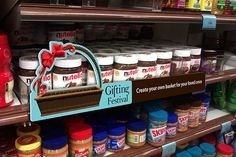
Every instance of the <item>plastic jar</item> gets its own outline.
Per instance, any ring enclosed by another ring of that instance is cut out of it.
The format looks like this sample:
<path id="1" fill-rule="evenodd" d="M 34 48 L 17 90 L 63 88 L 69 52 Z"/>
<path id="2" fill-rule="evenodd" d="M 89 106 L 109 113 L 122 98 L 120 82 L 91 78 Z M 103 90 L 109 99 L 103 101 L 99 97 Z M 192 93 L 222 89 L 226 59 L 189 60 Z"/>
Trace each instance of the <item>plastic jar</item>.
<path id="1" fill-rule="evenodd" d="M 233 155 L 233 148 L 230 146 L 226 144 L 218 144 L 217 147 L 217 157 L 232 157 Z"/>
<path id="2" fill-rule="evenodd" d="M 139 120 L 132 122 L 128 123 L 127 128 L 127 144 L 132 147 L 136 148 L 143 147 L 141 146 L 145 145 L 146 141 L 146 134 L 147 128 L 146 130 L 146 125 L 145 121 L 141 120 Z"/>
<path id="3" fill-rule="evenodd" d="M 175 113 L 171 112 L 169 112 L 168 115 L 167 127 L 166 132 L 166 137 L 168 138 L 172 138 L 176 136 L 177 130 L 178 117 Z"/>
<path id="4" fill-rule="evenodd" d="M 188 129 L 188 120 L 189 106 L 187 105 L 180 105 L 182 106 L 178 106 L 175 112 L 178 116 L 178 120 L 177 129 L 178 132 L 186 132 Z"/>
<path id="5" fill-rule="evenodd" d="M 30 135 L 30 134 L 35 135 L 39 135 L 40 133 L 40 126 L 37 124 L 31 124 L 30 126 L 26 126 L 20 125 L 22 126 L 17 127 L 17 136 Z"/>
<path id="6" fill-rule="evenodd" d="M 43 157 L 67 157 L 68 155 L 68 138 L 66 134 L 58 132 L 54 133 L 46 135 L 43 136 Z"/>
<path id="7" fill-rule="evenodd" d="M 216 65 L 217 59 L 216 57 L 217 55 L 216 51 L 212 50 L 203 50 L 202 57 L 201 66 L 200 71 L 207 73 L 205 74 L 210 74 L 214 73 L 216 69 Z"/>
<path id="8" fill-rule="evenodd" d="M 138 64 L 137 71 L 138 69 L 137 79 L 140 80 L 147 79 L 156 78 L 156 65 L 157 55 L 154 53 L 140 53 L 142 54 L 138 54 Z"/>
<path id="9" fill-rule="evenodd" d="M 190 55 L 191 53 L 191 58 L 190 71 L 191 73 L 196 72 L 198 72 L 200 68 L 201 60 L 201 48 L 191 48 L 190 51 L 191 49 Z"/>
<path id="10" fill-rule="evenodd" d="M 188 74 L 190 70 L 191 59 L 190 56 L 190 50 L 175 50 L 173 56 L 171 67 L 171 72 L 172 70 L 171 74 L 174 75 Z"/>
<path id="11" fill-rule="evenodd" d="M 123 81 L 132 81 L 136 80 L 138 71 L 137 68 L 138 59 L 137 55 L 127 54 L 121 54 L 123 55 L 119 55 L 115 56 L 114 73 L 113 80 L 114 82 Z"/>
<path id="12" fill-rule="evenodd" d="M 69 143 L 69 155 L 70 157 L 83 156 L 92 157 L 92 129 L 89 125 L 85 124 L 79 124 L 81 125 L 74 126 L 69 128 L 69 134 L 70 138 Z"/>
<path id="13" fill-rule="evenodd" d="M 104 156 L 105 152 L 106 152 L 107 144 L 107 136 L 108 134 L 105 128 L 101 126 L 95 126 L 97 127 L 93 127 L 93 157 L 96 156 L 96 157 L 100 157 Z"/>
<path id="14" fill-rule="evenodd" d="M 109 125 L 108 136 L 108 141 L 107 143 L 109 151 L 115 152 L 123 150 L 125 145 L 125 137 L 126 129 L 125 125 L 118 123 L 113 123 L 115 124 L 111 124 Z"/>
<path id="15" fill-rule="evenodd" d="M 156 74 L 157 72 L 157 77 L 166 77 L 170 76 L 171 65 L 172 53 L 171 51 L 167 51 L 163 52 L 159 52 L 155 54 L 157 54 L 157 62 L 156 60 L 157 65 L 157 69 Z"/>
<path id="16" fill-rule="evenodd" d="M 53 89 L 60 88 L 67 88 L 71 87 L 80 86 L 82 85 L 82 78 L 81 61 L 81 57 L 78 55 L 72 55 L 74 56 L 69 56 L 65 59 L 61 60 L 57 60 L 55 63 L 55 65 L 53 73 Z"/>
<path id="17" fill-rule="evenodd" d="M 37 157 L 42 155 L 41 152 L 41 138 L 37 135 L 23 135 L 25 136 L 18 137 L 15 142 L 15 144 L 17 151 L 17 156 L 20 157 Z"/>
<path id="18" fill-rule="evenodd" d="M 198 146 L 202 149 L 203 153 L 203 155 L 201 156 L 208 157 L 215 157 L 216 155 L 216 150 L 214 146 L 208 143 L 202 143 Z"/>
<path id="19" fill-rule="evenodd" d="M 191 154 L 192 157 L 202 157 L 202 150 L 197 146 L 193 146 L 195 147 L 192 147 L 188 149 L 187 150 L 189 154 Z"/>
<path id="20" fill-rule="evenodd" d="M 157 147 L 163 145 L 165 143 L 166 135 L 166 130 L 168 114 L 167 112 L 163 110 L 158 110 L 160 111 L 150 112 L 149 115 L 148 129 L 147 134 L 147 142 L 152 145 Z"/>
<path id="21" fill-rule="evenodd" d="M 197 99 L 198 97 L 201 101 L 201 107 L 199 117 L 199 122 L 201 123 L 206 121 L 208 109 L 210 104 L 211 98 L 212 97 L 210 97 L 205 94 L 199 94 L 198 96 L 197 94 Z"/>
<path id="22" fill-rule="evenodd" d="M 176 157 L 192 157 L 190 153 L 186 151 L 183 151 L 178 153 L 177 152 Z"/>
<path id="23" fill-rule="evenodd" d="M 188 119 L 188 127 L 193 128 L 198 127 L 199 123 L 199 118 L 201 107 L 201 102 L 197 101 L 194 101 L 191 103 L 191 107 L 189 109 L 188 116 L 189 114 Z"/>

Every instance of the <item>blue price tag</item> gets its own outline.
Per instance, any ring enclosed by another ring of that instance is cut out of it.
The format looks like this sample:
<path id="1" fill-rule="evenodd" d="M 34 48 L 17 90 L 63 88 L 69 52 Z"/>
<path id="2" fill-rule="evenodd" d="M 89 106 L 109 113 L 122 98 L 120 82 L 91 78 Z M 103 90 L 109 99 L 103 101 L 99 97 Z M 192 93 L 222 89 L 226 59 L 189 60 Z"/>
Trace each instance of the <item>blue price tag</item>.
<path id="1" fill-rule="evenodd" d="M 162 146 L 162 157 L 165 157 L 175 153 L 176 151 L 176 142 L 173 142 L 166 144 Z"/>
<path id="2" fill-rule="evenodd" d="M 227 121 L 229 122 L 222 123 L 221 126 L 221 133 L 223 133 L 229 131 L 231 129 L 231 125 L 232 125 L 231 121 Z"/>
<path id="3" fill-rule="evenodd" d="M 202 22 L 203 20 L 202 25 L 202 29 L 205 30 L 215 30 L 216 28 L 216 16 L 215 15 L 207 14 L 202 14 Z"/>

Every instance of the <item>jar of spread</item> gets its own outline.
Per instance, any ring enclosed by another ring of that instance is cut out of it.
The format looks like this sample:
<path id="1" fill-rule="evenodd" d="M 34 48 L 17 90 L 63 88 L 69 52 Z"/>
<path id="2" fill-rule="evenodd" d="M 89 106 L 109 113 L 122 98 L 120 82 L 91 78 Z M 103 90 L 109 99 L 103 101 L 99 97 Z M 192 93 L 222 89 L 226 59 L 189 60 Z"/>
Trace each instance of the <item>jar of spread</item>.
<path id="1" fill-rule="evenodd" d="M 178 132 L 186 132 L 188 129 L 188 120 L 189 114 L 188 116 L 189 110 L 189 106 L 187 105 L 181 105 L 179 106 L 178 106 L 175 112 L 178 116 L 178 120 L 177 129 Z"/>
<path id="2" fill-rule="evenodd" d="M 76 29 L 76 43 L 81 44 L 85 43 L 84 42 L 84 35 L 85 31 L 83 26 L 78 25 Z"/>
<path id="3" fill-rule="evenodd" d="M 202 151 L 198 146 L 194 146 L 189 148 L 188 147 L 187 152 L 189 152 L 190 153 L 192 157 L 202 157 Z"/>
<path id="4" fill-rule="evenodd" d="M 76 33 L 74 25 L 74 23 L 53 23 L 49 25 L 48 36 L 48 40 L 51 41 L 63 41 L 61 42 L 66 43 L 70 42 L 75 43 L 76 41 Z"/>
<path id="5" fill-rule="evenodd" d="M 132 81 L 136 80 L 138 71 L 137 68 L 138 59 L 137 55 L 127 54 L 121 54 L 123 55 L 119 55 L 115 56 L 114 73 L 113 81 L 115 82 L 122 81 Z"/>
<path id="6" fill-rule="evenodd" d="M 191 58 L 190 71 L 191 73 L 196 72 L 198 72 L 200 68 L 201 60 L 201 48 L 191 48 Z"/>
<path id="7" fill-rule="evenodd" d="M 150 112 L 149 115 L 148 129 L 147 134 L 147 142 L 152 145 L 157 147 L 161 146 L 165 143 L 166 135 L 166 126 L 167 122 L 168 114 L 167 112 L 163 110 L 158 110 L 160 111 Z"/>
<path id="8" fill-rule="evenodd" d="M 97 52 L 100 53 L 115 54 L 113 53 L 117 54 L 121 52 L 116 49 L 102 48 L 103 49 L 98 49 Z"/>
<path id="9" fill-rule="evenodd" d="M 205 74 L 211 74 L 215 72 L 216 68 L 216 64 L 217 60 L 216 55 L 217 55 L 216 51 L 212 50 L 203 50 L 202 57 L 201 66 L 200 71 L 205 72 L 207 73 Z"/>
<path id="10" fill-rule="evenodd" d="M 189 114 L 188 121 L 188 126 L 191 128 L 197 127 L 199 124 L 199 118 L 201 106 L 201 102 L 196 100 L 193 100 L 191 103 L 191 108 L 190 106 L 189 111 L 188 116 Z"/>
<path id="11" fill-rule="evenodd" d="M 23 135 L 25 136 L 18 137 L 15 142 L 15 144 L 17 151 L 17 156 L 20 157 L 38 157 L 42 155 L 41 152 L 41 138 L 37 135 Z"/>
<path id="12" fill-rule="evenodd" d="M 121 48 L 121 53 L 131 54 L 135 54 L 146 53 L 147 51 L 148 50 L 138 49 L 140 48 L 128 47 L 121 47 L 120 50 Z"/>
<path id="13" fill-rule="evenodd" d="M 113 78 L 113 67 L 114 57 L 108 54 L 102 53 L 96 53 L 95 55 L 101 70 L 102 74 L 102 82 L 104 83 L 108 83 L 112 82 Z M 94 72 L 91 66 L 89 66 L 88 69 L 87 84 L 89 85 L 93 84 L 96 84 L 96 81 Z"/>
<path id="14" fill-rule="evenodd" d="M 81 125 L 74 126 L 69 128 L 69 134 L 70 138 L 69 143 L 69 156 L 71 157 L 84 156 L 88 157 L 92 157 L 92 129 L 89 125 L 85 124 L 79 124 Z"/>
<path id="15" fill-rule="evenodd" d="M 169 112 L 168 115 L 167 127 L 166 132 L 166 137 L 168 138 L 172 138 L 176 136 L 177 130 L 178 117 L 175 113 L 171 112 Z"/>
<path id="16" fill-rule="evenodd" d="M 85 41 L 92 41 L 96 40 L 95 30 L 94 29 L 94 25 L 90 24 L 88 24 L 84 26 L 85 30 Z"/>
<path id="17" fill-rule="evenodd" d="M 163 52 L 159 52 L 155 53 L 157 54 L 157 62 L 156 60 L 157 65 L 156 68 L 157 66 L 157 71 L 156 71 L 158 79 L 160 77 L 166 77 L 170 76 L 171 65 L 172 53 L 171 51 L 161 51 Z"/>
<path id="18" fill-rule="evenodd" d="M 178 152 L 176 155 L 176 157 L 192 157 L 192 155 L 187 151 L 180 151 L 182 152 Z"/>
<path id="19" fill-rule="evenodd" d="M 206 121 L 208 110 L 210 104 L 211 98 L 212 97 L 210 97 L 205 94 L 200 94 L 196 96 L 199 100 L 200 98 L 201 104 L 201 105 L 199 117 L 199 122 L 202 123 Z"/>
<path id="20" fill-rule="evenodd" d="M 25 126 L 22 125 L 17 128 L 17 136 L 30 135 L 30 134 L 34 135 L 38 135 L 40 134 L 40 130 L 41 130 L 39 125 L 37 124 L 33 124 Z"/>
<path id="21" fill-rule="evenodd" d="M 79 55 L 81 59 L 82 63 L 81 65 L 82 75 L 82 85 L 86 85 L 87 83 L 87 74 L 88 62 L 86 58 L 82 55 Z"/>
<path id="22" fill-rule="evenodd" d="M 108 141 L 107 143 L 109 151 L 116 152 L 124 149 L 125 145 L 125 137 L 126 129 L 125 125 L 118 123 L 112 123 L 114 124 L 110 124 L 108 130 Z"/>
<path id="23" fill-rule="evenodd" d="M 141 146 L 145 145 L 146 141 L 146 125 L 145 121 L 141 120 L 135 120 L 137 121 L 130 122 L 128 123 L 127 128 L 127 144 L 132 147 L 136 148 L 143 147 Z"/>
<path id="24" fill-rule="evenodd" d="M 211 145 L 213 144 L 206 143 L 202 143 L 198 146 L 202 149 L 203 152 L 202 156 L 203 156 L 206 157 L 204 156 L 209 157 L 216 157 L 216 151 L 215 146 Z"/>
<path id="25" fill-rule="evenodd" d="M 233 149 L 230 145 L 224 144 L 218 144 L 217 147 L 217 153 L 216 157 L 233 157 Z"/>
<path id="26" fill-rule="evenodd" d="M 156 63 L 157 55 L 154 53 L 140 53 L 142 54 L 138 54 L 138 65 L 137 69 L 138 71 L 137 78 L 138 80 L 149 79 L 156 78 Z"/>
<path id="27" fill-rule="evenodd" d="M 78 55 L 72 55 L 74 56 L 69 56 L 65 59 L 61 60 L 57 60 L 55 63 L 54 71 L 53 72 L 53 89 L 62 88 L 67 88 L 71 87 L 80 86 L 82 85 L 82 78 L 81 61 L 81 57 Z"/>
<path id="28" fill-rule="evenodd" d="M 191 59 L 190 56 L 190 50 L 175 50 L 173 56 L 171 70 L 172 75 L 175 75 L 188 74 L 190 70 Z"/>
<path id="29" fill-rule="evenodd" d="M 56 133 L 45 135 L 43 135 L 43 147 L 42 152 L 43 150 L 43 157 L 68 157 L 68 138 L 66 134 L 61 132 L 54 132 Z"/>
<path id="30" fill-rule="evenodd" d="M 93 127 L 93 157 L 103 157 L 106 151 L 107 145 L 107 134 L 108 134 L 105 127 L 101 126 L 97 126 Z"/>

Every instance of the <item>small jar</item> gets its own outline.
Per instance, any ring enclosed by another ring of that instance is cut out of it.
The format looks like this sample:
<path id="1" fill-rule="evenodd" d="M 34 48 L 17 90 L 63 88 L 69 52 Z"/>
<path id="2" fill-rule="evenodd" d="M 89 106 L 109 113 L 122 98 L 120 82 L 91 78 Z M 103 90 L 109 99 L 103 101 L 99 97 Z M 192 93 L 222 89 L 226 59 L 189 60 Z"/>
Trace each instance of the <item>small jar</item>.
<path id="1" fill-rule="evenodd" d="M 199 118 L 201 106 L 201 102 L 197 101 L 194 101 L 191 103 L 191 107 L 189 108 L 188 119 L 188 125 L 190 128 L 194 128 L 198 126 L 199 124 Z"/>
<path id="2" fill-rule="evenodd" d="M 156 65 L 157 55 L 154 53 L 140 53 L 142 54 L 138 54 L 138 65 L 137 69 L 138 71 L 137 78 L 138 80 L 149 79 L 156 78 Z"/>
<path id="3" fill-rule="evenodd" d="M 84 56 L 80 55 L 82 63 L 81 65 L 82 75 L 82 84 L 83 86 L 87 85 L 87 74 L 88 62 L 86 58 Z"/>
<path id="4" fill-rule="evenodd" d="M 146 125 L 145 121 L 141 120 L 138 120 L 128 123 L 127 128 L 127 144 L 132 147 L 134 148 L 138 148 L 143 146 L 144 144 L 145 146 L 146 140 Z"/>
<path id="5" fill-rule="evenodd" d="M 17 128 L 17 136 L 30 135 L 30 134 L 35 135 L 39 135 L 40 133 L 40 126 L 37 124 L 32 124 L 29 126 L 24 126 L 22 125 Z"/>
<path id="6" fill-rule="evenodd" d="M 203 153 L 202 156 L 207 157 L 216 157 L 216 148 L 212 145 L 208 143 L 202 143 L 198 146 L 202 149 Z"/>
<path id="7" fill-rule="evenodd" d="M 74 25 L 74 23 L 53 23 L 49 25 L 48 36 L 48 40 L 51 41 L 63 41 L 61 42 L 66 43 L 70 42 L 75 43 L 76 41 L 76 33 Z"/>
<path id="8" fill-rule="evenodd" d="M 205 94 L 201 94 L 197 95 L 197 98 L 200 99 L 201 103 L 201 105 L 199 117 L 199 121 L 200 123 L 204 123 L 206 121 L 209 105 L 210 105 L 211 97 L 210 97 Z"/>
<path id="9" fill-rule="evenodd" d="M 230 145 L 224 144 L 218 144 L 217 147 L 217 156 L 215 157 L 233 157 L 233 149 Z"/>
<path id="10" fill-rule="evenodd" d="M 42 155 L 41 148 L 41 138 L 37 135 L 24 135 L 22 136 L 17 138 L 15 142 L 15 144 L 17 151 L 17 156 L 20 157 L 37 157 Z"/>
<path id="11" fill-rule="evenodd" d="M 176 157 L 192 157 L 190 153 L 186 151 L 182 151 L 178 153 L 177 152 Z"/>
<path id="12" fill-rule="evenodd" d="M 113 81 L 113 67 L 114 57 L 108 54 L 102 53 L 96 53 L 95 55 L 101 70 L 102 80 L 103 83 L 109 83 Z M 89 85 L 94 84 L 96 84 L 96 81 L 95 74 L 91 66 L 91 64 L 88 68 L 87 84 Z"/>
<path id="13" fill-rule="evenodd" d="M 56 132 L 56 133 L 48 135 L 43 135 L 43 157 L 67 157 L 68 155 L 68 139 L 67 135 L 64 134 L 66 133 L 62 133 Z"/>
<path id="14" fill-rule="evenodd" d="M 175 113 L 171 112 L 169 112 L 168 115 L 167 127 L 166 132 L 166 137 L 169 138 L 174 138 L 176 136 L 177 130 L 178 117 Z"/>
<path id="15" fill-rule="evenodd" d="M 123 150 L 125 146 L 125 137 L 126 129 L 125 125 L 118 123 L 114 123 L 109 125 L 108 134 L 108 139 L 107 146 L 109 150 L 109 151 L 113 152 L 117 152 Z"/>
<path id="16" fill-rule="evenodd" d="M 106 151 L 107 145 L 107 136 L 108 134 L 105 128 L 101 126 L 95 126 L 97 127 L 93 127 L 93 157 L 103 157 Z"/>
<path id="17" fill-rule="evenodd" d="M 200 68 L 201 60 L 201 48 L 191 48 L 191 58 L 190 71 L 191 73 L 198 72 Z"/>
<path id="18" fill-rule="evenodd" d="M 81 57 L 78 55 L 72 55 L 74 56 L 69 56 L 65 59 L 61 60 L 57 60 L 55 63 L 54 71 L 53 72 L 53 89 L 62 88 L 67 88 L 71 87 L 80 86 L 82 85 L 82 78 L 81 61 Z"/>
<path id="19" fill-rule="evenodd" d="M 194 146 L 189 148 L 188 147 L 187 151 L 190 155 L 191 154 L 192 157 L 202 157 L 202 153 L 203 153 L 201 149 L 197 146 Z"/>
<path id="20" fill-rule="evenodd" d="M 171 72 L 172 70 L 171 74 L 174 75 L 188 74 L 190 70 L 191 59 L 190 56 L 190 50 L 175 50 L 173 56 L 171 67 Z"/>
<path id="21" fill-rule="evenodd" d="M 212 50 L 203 50 L 202 57 L 201 66 L 200 71 L 207 73 L 205 74 L 210 74 L 214 73 L 216 69 L 216 65 L 217 59 L 216 57 L 217 55 L 216 51 Z"/>
<path id="22" fill-rule="evenodd" d="M 123 55 L 119 55 L 115 56 L 114 73 L 113 81 L 115 82 L 124 81 L 132 81 L 136 80 L 138 71 L 137 69 L 138 57 L 136 55 L 128 54 L 121 54 Z"/>
<path id="23" fill-rule="evenodd" d="M 116 49 L 104 48 L 100 48 L 102 49 L 97 49 L 97 52 L 100 53 L 104 53 L 112 55 L 113 54 L 118 54 L 121 52 Z"/>
<path id="24" fill-rule="evenodd" d="M 187 105 L 180 105 L 182 106 L 178 106 L 175 112 L 178 116 L 178 120 L 177 129 L 178 132 L 186 132 L 188 129 L 188 118 L 189 114 L 188 116 L 189 110 L 189 106 Z"/>
<path id="25" fill-rule="evenodd" d="M 160 77 L 166 77 L 170 76 L 171 65 L 172 53 L 171 51 L 166 51 L 164 52 L 160 52 L 156 53 L 157 55 L 157 62 L 156 60 L 157 66 L 157 71 L 156 71 L 158 79 Z"/>
<path id="26" fill-rule="evenodd" d="M 162 146 L 165 142 L 166 136 L 166 130 L 168 114 L 167 112 L 163 110 L 158 110 L 160 111 L 157 111 L 149 113 L 148 131 L 147 132 L 147 142 L 152 145 L 156 147 Z"/>
<path id="27" fill-rule="evenodd" d="M 92 157 L 92 129 L 89 125 L 85 124 L 79 124 L 81 125 L 74 126 L 69 128 L 69 134 L 70 138 L 69 143 L 69 154 L 72 156 L 83 156 Z"/>

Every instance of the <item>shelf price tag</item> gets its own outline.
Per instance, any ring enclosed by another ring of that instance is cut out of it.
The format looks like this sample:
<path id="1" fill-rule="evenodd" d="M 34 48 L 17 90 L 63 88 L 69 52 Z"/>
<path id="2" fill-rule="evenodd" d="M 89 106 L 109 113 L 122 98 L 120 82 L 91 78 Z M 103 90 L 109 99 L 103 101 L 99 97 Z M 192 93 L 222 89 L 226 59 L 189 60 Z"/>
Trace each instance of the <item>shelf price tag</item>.
<path id="1" fill-rule="evenodd" d="M 162 146 L 162 157 L 165 157 L 175 153 L 176 151 L 176 142 L 173 142 L 166 144 Z"/>
<path id="2" fill-rule="evenodd" d="M 222 123 L 221 126 L 221 133 L 223 133 L 229 131 L 231 129 L 231 125 L 232 125 L 231 121 L 227 121 L 229 122 Z"/>
<path id="3" fill-rule="evenodd" d="M 205 30 L 215 30 L 216 28 L 216 16 L 215 15 L 207 14 L 202 14 L 202 29 Z"/>

